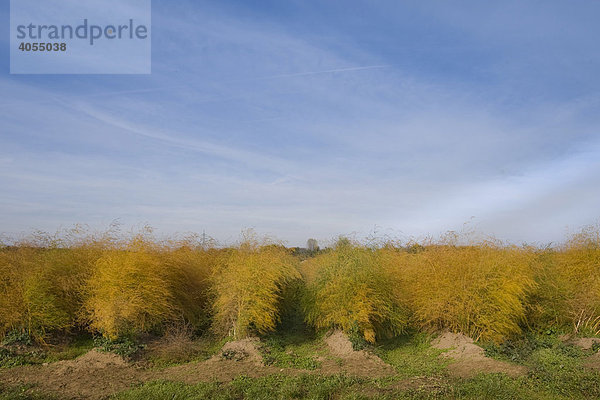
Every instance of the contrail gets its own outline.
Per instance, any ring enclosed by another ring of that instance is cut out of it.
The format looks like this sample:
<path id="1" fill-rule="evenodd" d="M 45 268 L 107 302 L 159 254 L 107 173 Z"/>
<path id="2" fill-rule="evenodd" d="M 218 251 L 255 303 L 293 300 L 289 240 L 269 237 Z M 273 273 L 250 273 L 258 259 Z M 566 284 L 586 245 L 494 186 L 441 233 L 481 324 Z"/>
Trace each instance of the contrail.
<path id="1" fill-rule="evenodd" d="M 371 65 L 373 66 L 351 67 L 317 71 L 303 72 L 296 73 L 275 75 L 259 78 L 255 78 L 255 80 L 270 79 L 302 76 L 322 74 L 340 72 L 356 71 L 361 70 L 374 69 L 387 68 L 391 65 Z"/>
<path id="2" fill-rule="evenodd" d="M 294 77 L 298 77 L 323 74 L 332 73 L 358 71 L 363 70 L 389 68 L 392 65 L 371 65 L 369 66 L 365 66 L 341 68 L 325 70 L 272 75 L 268 76 L 235 80 L 228 80 L 220 82 L 222 83 L 229 83 L 248 82 L 283 78 Z M 174 85 L 151 88 L 104 92 L 72 96 L 68 97 L 70 99 L 79 99 L 126 94 L 132 94 L 156 92 L 166 90 L 184 88 L 191 88 L 195 85 L 186 84 L 188 85 Z M 0 104 L 0 109 L 3 108 L 18 106 L 29 106 L 32 104 L 50 104 L 55 103 L 57 99 L 31 103 L 16 103 Z"/>

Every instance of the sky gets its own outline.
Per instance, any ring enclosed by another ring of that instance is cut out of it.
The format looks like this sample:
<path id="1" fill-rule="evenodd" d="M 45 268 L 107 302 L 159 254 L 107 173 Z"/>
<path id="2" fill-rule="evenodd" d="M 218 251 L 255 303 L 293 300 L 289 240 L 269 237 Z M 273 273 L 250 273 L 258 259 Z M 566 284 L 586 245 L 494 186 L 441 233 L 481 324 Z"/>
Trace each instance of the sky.
<path id="1" fill-rule="evenodd" d="M 55 231 L 79 223 L 102 229 L 115 220 L 125 226 L 151 225 L 162 234 L 205 232 L 223 243 L 236 240 L 241 230 L 249 228 L 299 246 L 312 237 L 324 242 L 338 235 L 385 235 L 405 240 L 467 227 L 513 243 L 544 243 L 560 241 L 583 226 L 600 221 L 600 23 L 599 1 L 322 1 L 152 1 L 152 73 L 148 75 L 9 75 L 9 1 L 0 0 L 0 226 L 5 235 L 20 235 L 37 230 Z"/>

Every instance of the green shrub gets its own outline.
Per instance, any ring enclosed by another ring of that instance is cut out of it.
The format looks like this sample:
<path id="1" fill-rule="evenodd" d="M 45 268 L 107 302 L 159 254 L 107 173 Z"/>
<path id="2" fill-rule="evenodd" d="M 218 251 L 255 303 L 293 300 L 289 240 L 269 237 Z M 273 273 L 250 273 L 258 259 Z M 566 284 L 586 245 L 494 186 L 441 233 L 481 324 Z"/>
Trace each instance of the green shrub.
<path id="1" fill-rule="evenodd" d="M 145 348 L 145 345 L 136 342 L 130 338 L 123 337 L 112 340 L 101 336 L 97 336 L 99 337 L 94 338 L 94 346 L 102 351 L 107 352 L 111 352 L 119 355 L 123 357 L 130 357 L 136 353 L 140 350 Z"/>

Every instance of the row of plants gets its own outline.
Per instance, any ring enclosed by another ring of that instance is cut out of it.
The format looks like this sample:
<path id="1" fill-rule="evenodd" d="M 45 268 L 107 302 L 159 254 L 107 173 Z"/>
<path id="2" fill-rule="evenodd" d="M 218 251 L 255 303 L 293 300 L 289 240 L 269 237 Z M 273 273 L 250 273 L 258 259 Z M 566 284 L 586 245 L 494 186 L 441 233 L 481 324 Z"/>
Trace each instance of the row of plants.
<path id="1" fill-rule="evenodd" d="M 369 246 L 343 238 L 327 249 L 302 258 L 282 245 L 248 235 L 236 246 L 220 248 L 192 238 L 180 240 L 158 240 L 146 231 L 121 240 L 110 234 L 37 238 L 0 248 L 0 336 L 20 332 L 41 342 L 61 333 L 86 330 L 112 340 L 131 338 L 147 333 L 160 334 L 173 325 L 190 326 L 199 333 L 210 330 L 218 334 L 238 338 L 275 331 L 286 318 L 300 318 L 316 329 L 340 329 L 351 335 L 360 335 L 370 344 L 382 338 L 396 336 L 410 328 L 428 332 L 446 330 L 461 332 L 474 338 L 498 343 L 527 331 L 550 329 L 587 335 L 598 335 L 600 331 L 600 236 L 597 228 L 586 228 L 561 246 L 546 248 L 507 245 L 491 240 L 465 244 L 455 237 L 408 245 L 399 245 L 391 242 Z"/>

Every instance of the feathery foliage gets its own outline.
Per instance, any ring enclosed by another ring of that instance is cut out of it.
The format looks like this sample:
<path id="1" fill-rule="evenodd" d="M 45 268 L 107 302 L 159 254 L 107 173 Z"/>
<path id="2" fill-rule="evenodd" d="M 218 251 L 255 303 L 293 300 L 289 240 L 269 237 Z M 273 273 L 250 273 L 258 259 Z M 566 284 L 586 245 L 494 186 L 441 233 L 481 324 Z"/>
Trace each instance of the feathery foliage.
<path id="1" fill-rule="evenodd" d="M 531 250 L 514 247 L 504 247 L 488 242 L 470 246 L 459 246 L 451 244 L 430 244 L 415 252 L 396 252 L 393 256 L 388 252 L 388 262 L 392 262 L 395 266 L 405 292 L 409 294 L 410 306 L 414 314 L 414 320 L 419 328 L 427 330 L 449 330 L 464 333 L 476 339 L 480 338 L 488 340 L 500 341 L 511 335 L 521 333 L 521 326 L 525 321 L 526 301 L 528 295 L 535 286 L 533 275 L 533 258 Z"/>
<path id="2" fill-rule="evenodd" d="M 42 342 L 48 331 L 65 330 L 80 326 L 79 314 L 83 301 L 83 288 L 94 261 L 102 250 L 102 241 L 90 237 L 80 238 L 76 241 L 58 241 L 38 234 L 36 241 L 27 241 L 15 246 L 0 250 L 0 335 L 12 330 L 22 331 Z"/>
<path id="3" fill-rule="evenodd" d="M 394 277 L 381 261 L 375 251 L 350 242 L 346 239 L 340 239 L 335 248 L 303 263 L 302 272 L 306 280 L 307 288 L 304 302 L 307 322 L 317 328 L 339 328 L 347 333 L 360 332 L 368 342 L 374 343 L 377 336 L 400 334 L 407 326 L 409 315 L 394 285 Z"/>
<path id="4" fill-rule="evenodd" d="M 95 235 L 79 228 L 52 235 L 37 233 L 17 243 L 0 247 L 0 338 L 9 333 L 26 334 L 40 342 L 54 335 L 82 329 L 100 333 L 110 340 L 125 338 L 147 332 L 160 333 L 182 325 L 197 334 L 211 326 L 214 331 L 239 338 L 297 325 L 302 319 L 317 329 L 339 328 L 352 335 L 358 334 L 370 342 L 401 333 L 408 326 L 425 331 L 449 330 L 462 332 L 474 338 L 500 342 L 527 329 L 558 331 L 600 336 L 600 228 L 596 226 L 586 228 L 561 246 L 545 248 L 507 246 L 491 241 L 466 242 L 455 236 L 404 246 L 391 242 L 369 241 L 369 247 L 343 239 L 332 248 L 313 253 L 294 251 L 250 235 L 235 247 L 216 249 L 213 241 L 194 237 L 178 240 L 158 240 L 147 231 L 131 236 L 122 236 L 111 230 Z"/>
<path id="5" fill-rule="evenodd" d="M 600 335 L 600 229 L 597 225 L 584 228 L 580 233 L 574 235 L 557 251 L 548 250 L 540 256 L 540 265 L 538 269 L 539 288 L 532 300 L 532 322 L 539 326 L 556 326 L 562 329 L 572 330 L 576 333 L 582 333 L 596 335 Z"/>
<path id="6" fill-rule="evenodd" d="M 178 324 L 192 327 L 196 330 L 202 330 L 210 325 L 211 302 L 210 291 L 210 278 L 223 253 L 215 249 L 203 249 L 190 243 L 177 243 L 177 248 L 166 250 L 162 252 L 162 264 L 167 273 L 167 278 L 170 290 L 173 295 L 173 306 L 176 311 Z"/>
<path id="7" fill-rule="evenodd" d="M 160 332 L 170 325 L 188 326 L 198 330 L 208 326 L 210 309 L 210 275 L 219 258 L 219 252 L 212 249 L 206 249 L 192 238 L 177 241 L 161 242 L 152 237 L 150 228 L 116 246 L 105 250 L 97 260 L 92 273 L 87 282 L 87 296 L 82 313 L 89 321 L 89 330 L 101 332 L 105 337 L 112 339 L 153 331 Z"/>
<path id="8" fill-rule="evenodd" d="M 129 336 L 137 333 L 148 332 L 167 322 L 175 319 L 174 296 L 169 286 L 168 272 L 160 261 L 153 244 L 147 242 L 139 238 L 131 243 L 127 250 L 113 249 L 106 251 L 97 261 L 92 275 L 88 281 L 88 295 L 84 309 L 90 321 L 90 329 L 100 331 L 108 339 L 115 339 L 121 336 Z"/>
<path id="9" fill-rule="evenodd" d="M 8 248 L 0 250 L 0 337 L 4 336 L 8 331 L 19 329 L 26 329 L 26 309 L 24 293 L 24 285 L 23 278 L 28 273 L 24 271 L 23 265 L 23 258 L 32 257 L 33 249 L 25 248 Z"/>
<path id="10" fill-rule="evenodd" d="M 251 238 L 244 241 L 238 248 L 230 249 L 227 255 L 217 267 L 212 277 L 214 297 L 214 318 L 213 327 L 217 332 L 232 335 L 236 338 L 242 338 L 254 333 L 263 334 L 274 330 L 281 317 L 281 306 L 282 294 L 287 285 L 299 279 L 299 274 L 295 266 L 295 260 L 284 247 L 275 245 L 262 245 L 255 239 Z"/>

